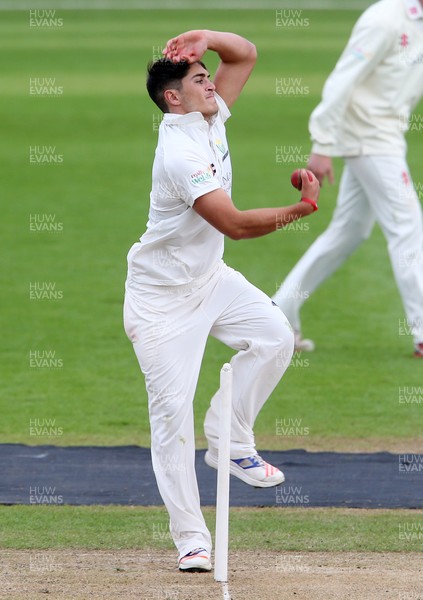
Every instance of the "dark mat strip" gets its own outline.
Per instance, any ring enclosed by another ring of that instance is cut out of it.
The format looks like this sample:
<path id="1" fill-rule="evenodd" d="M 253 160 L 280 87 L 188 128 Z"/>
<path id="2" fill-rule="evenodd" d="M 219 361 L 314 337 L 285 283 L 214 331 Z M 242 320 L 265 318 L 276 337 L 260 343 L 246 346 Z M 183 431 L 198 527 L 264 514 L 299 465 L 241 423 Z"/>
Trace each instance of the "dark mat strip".
<path id="1" fill-rule="evenodd" d="M 262 451 L 262 458 L 284 470 L 286 481 L 275 488 L 255 489 L 231 476 L 230 502 L 232 506 L 286 506 L 384 508 L 423 508 L 423 455 L 410 454 L 400 455 L 386 452 L 362 453 L 308 452 L 304 450 Z M 149 449 L 135 446 L 99 447 L 87 447 L 28 446 L 17 444 L 0 445 L 0 504 L 143 505 L 162 505 L 152 469 Z M 204 449 L 197 452 L 197 476 L 203 505 L 214 505 L 216 496 L 216 471 L 204 464 Z"/>

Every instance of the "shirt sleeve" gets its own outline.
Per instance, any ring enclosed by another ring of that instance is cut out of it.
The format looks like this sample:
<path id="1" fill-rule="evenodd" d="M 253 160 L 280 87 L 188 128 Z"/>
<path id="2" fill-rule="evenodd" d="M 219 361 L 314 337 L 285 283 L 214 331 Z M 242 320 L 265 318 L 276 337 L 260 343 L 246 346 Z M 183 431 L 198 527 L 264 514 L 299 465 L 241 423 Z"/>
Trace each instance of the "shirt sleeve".
<path id="1" fill-rule="evenodd" d="M 182 152 L 179 156 L 175 157 L 168 161 L 165 168 L 172 185 L 175 194 L 190 206 L 192 207 L 196 199 L 201 196 L 212 191 L 219 189 L 221 186 L 217 178 L 214 166 L 206 152 L 201 154 L 199 146 L 193 145 L 192 149 Z"/>
<path id="2" fill-rule="evenodd" d="M 322 94 L 322 101 L 310 115 L 309 128 L 313 145 L 312 151 L 327 156 L 336 155 L 337 133 L 342 127 L 343 118 L 348 108 L 349 99 L 355 88 L 359 84 L 365 79 L 382 59 L 392 44 L 393 36 L 393 28 L 389 22 L 374 5 L 364 12 L 355 25 L 348 43 L 333 71 L 325 83 Z"/>

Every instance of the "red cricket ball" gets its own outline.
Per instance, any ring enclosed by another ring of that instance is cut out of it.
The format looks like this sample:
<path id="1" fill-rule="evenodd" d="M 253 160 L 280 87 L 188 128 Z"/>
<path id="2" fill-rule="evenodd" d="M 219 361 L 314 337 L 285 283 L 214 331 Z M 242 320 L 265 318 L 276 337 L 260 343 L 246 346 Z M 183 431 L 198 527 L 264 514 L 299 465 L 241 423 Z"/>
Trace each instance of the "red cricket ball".
<path id="1" fill-rule="evenodd" d="M 291 178 L 291 183 L 296 189 L 301 190 L 302 186 L 301 171 L 301 169 L 297 169 L 292 173 Z"/>

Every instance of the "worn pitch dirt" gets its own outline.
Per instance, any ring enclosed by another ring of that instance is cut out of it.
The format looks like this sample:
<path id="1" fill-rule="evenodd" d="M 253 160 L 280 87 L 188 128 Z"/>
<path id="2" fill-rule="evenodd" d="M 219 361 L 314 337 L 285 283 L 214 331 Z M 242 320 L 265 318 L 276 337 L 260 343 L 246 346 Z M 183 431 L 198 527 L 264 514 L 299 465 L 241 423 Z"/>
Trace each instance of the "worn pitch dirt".
<path id="1" fill-rule="evenodd" d="M 222 584 L 214 582 L 213 574 L 191 574 L 177 572 L 175 552 L 159 551 L 144 552 L 131 550 L 103 551 L 58 551 L 2 550 L 0 565 L 0 598 L 10 600 L 35 600 L 39 599 L 62 600 L 114 599 L 143 600 L 223 600 Z M 232 600 L 344 600 L 423 600 L 423 556 L 417 553 L 305 553 L 236 551 L 230 554 L 229 577 L 228 586 Z"/>

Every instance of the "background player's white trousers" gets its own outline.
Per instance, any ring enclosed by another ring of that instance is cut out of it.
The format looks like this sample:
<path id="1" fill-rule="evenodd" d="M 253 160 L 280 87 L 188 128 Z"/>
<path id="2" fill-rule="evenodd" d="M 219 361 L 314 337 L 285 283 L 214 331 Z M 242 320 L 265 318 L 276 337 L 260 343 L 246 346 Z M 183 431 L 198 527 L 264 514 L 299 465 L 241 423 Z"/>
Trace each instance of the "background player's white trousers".
<path id="1" fill-rule="evenodd" d="M 286 278 L 273 299 L 284 312 L 295 330 L 301 331 L 300 308 L 303 303 L 317 287 L 337 269 L 370 234 L 376 220 L 386 239 L 392 267 L 405 310 L 410 331 L 416 343 L 423 342 L 423 234 L 421 206 L 411 180 L 405 159 L 397 156 L 364 156 L 346 159 L 338 196 L 337 204 L 331 223 L 310 247 Z"/>
<path id="2" fill-rule="evenodd" d="M 209 273 L 190 285 L 169 287 L 151 286 L 134 287 L 129 273 L 126 288 L 124 311 L 125 330 L 133 346 L 145 378 L 149 401 L 152 461 L 159 490 L 169 513 L 171 533 L 181 557 L 199 546 L 211 551 L 211 538 L 202 514 L 195 470 L 195 445 L 193 411 L 193 401 L 206 343 L 209 334 L 239 352 L 230 361 L 233 368 L 233 385 L 231 458 L 247 457 L 255 452 L 253 426 L 257 415 L 290 363 L 293 351 L 293 333 L 285 317 L 264 293 L 251 284 L 240 274 L 221 262 Z M 210 447 L 218 447 L 219 419 L 217 408 L 218 390 L 205 418 L 205 431 Z M 219 382 L 219 368 L 214 379 Z"/>

